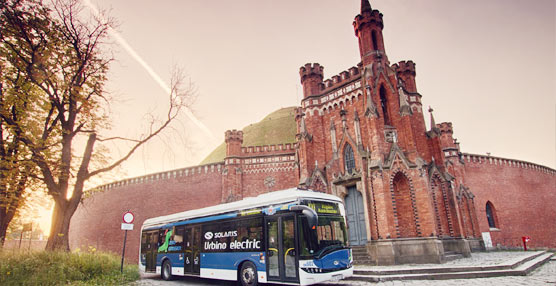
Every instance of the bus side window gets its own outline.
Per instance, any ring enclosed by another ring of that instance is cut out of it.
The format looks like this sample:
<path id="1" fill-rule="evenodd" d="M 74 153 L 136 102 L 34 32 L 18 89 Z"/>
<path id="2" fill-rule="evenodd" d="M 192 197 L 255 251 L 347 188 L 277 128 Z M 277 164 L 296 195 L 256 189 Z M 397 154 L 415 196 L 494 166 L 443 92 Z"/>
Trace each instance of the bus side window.
<path id="1" fill-rule="evenodd" d="M 191 236 L 192 230 L 191 228 L 187 228 L 185 231 L 184 236 L 184 248 L 189 249 L 190 249 L 192 240 L 192 234 Z"/>
<path id="2" fill-rule="evenodd" d="M 181 245 L 183 243 L 184 237 L 184 227 L 183 226 L 179 227 L 176 227 L 175 234 L 174 232 L 173 239 L 177 245 Z"/>
<path id="3" fill-rule="evenodd" d="M 192 243 L 194 247 L 199 247 L 200 245 L 200 229 L 198 228 L 194 228 L 192 240 Z"/>
<path id="4" fill-rule="evenodd" d="M 240 221 L 238 225 L 238 241 L 248 241 L 246 240 L 262 241 L 262 235 L 263 231 L 262 225 L 263 223 L 262 218 L 254 218 Z M 262 247 L 259 242 L 258 247 L 252 247 L 249 249 L 254 249 L 258 250 Z"/>
<path id="5" fill-rule="evenodd" d="M 147 247 L 148 249 L 149 244 L 147 242 L 148 236 L 149 235 L 145 232 L 142 233 L 141 244 L 141 252 L 146 251 Z"/>
<path id="6" fill-rule="evenodd" d="M 159 231 L 158 246 L 156 247 L 159 247 L 164 244 L 165 240 L 166 233 L 166 229 L 162 229 L 160 230 Z"/>

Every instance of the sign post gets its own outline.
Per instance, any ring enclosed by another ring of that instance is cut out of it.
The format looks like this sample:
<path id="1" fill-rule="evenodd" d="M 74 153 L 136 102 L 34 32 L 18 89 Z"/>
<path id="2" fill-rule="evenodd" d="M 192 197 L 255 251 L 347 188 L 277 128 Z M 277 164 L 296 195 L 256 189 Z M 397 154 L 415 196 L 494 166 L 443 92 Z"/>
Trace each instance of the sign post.
<path id="1" fill-rule="evenodd" d="M 123 214 L 123 222 L 121 225 L 121 229 L 125 231 L 124 238 L 122 255 L 121 262 L 121 273 L 123 273 L 123 267 L 124 261 L 125 249 L 127 237 L 127 231 L 129 230 L 133 230 L 133 226 L 132 222 L 134 221 L 134 215 L 132 212 L 128 211 Z"/>
<path id="2" fill-rule="evenodd" d="M 19 246 L 20 249 L 21 247 L 21 243 L 24 231 L 25 232 L 30 231 L 32 232 L 32 223 L 28 223 L 24 224 L 20 235 Z M 29 248 L 30 250 L 31 240 L 32 233 L 31 234 L 29 237 Z"/>

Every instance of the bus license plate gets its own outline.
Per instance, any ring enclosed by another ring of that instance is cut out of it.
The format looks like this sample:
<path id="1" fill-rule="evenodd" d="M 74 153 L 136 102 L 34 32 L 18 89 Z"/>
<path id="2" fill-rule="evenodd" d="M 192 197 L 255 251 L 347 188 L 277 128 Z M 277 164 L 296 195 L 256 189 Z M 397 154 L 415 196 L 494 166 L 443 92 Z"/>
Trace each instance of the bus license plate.
<path id="1" fill-rule="evenodd" d="M 333 281 L 339 281 L 343 279 L 343 275 L 341 274 L 336 274 L 338 275 L 333 275 L 331 279 Z"/>

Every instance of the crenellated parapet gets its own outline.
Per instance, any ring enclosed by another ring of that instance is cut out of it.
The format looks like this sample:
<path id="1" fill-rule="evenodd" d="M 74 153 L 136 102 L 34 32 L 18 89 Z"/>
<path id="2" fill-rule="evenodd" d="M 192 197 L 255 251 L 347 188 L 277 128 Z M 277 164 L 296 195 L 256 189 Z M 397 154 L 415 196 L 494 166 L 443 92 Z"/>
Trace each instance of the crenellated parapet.
<path id="1" fill-rule="evenodd" d="M 235 130 L 229 130 L 225 132 L 226 154 L 227 157 L 234 156 L 239 156 L 241 153 L 241 146 L 243 142 L 243 131 L 233 129 Z"/>
<path id="2" fill-rule="evenodd" d="M 502 166 L 515 168 L 519 168 L 536 171 L 551 175 L 553 176 L 556 175 L 556 170 L 548 167 L 524 161 L 491 156 L 465 153 L 464 152 L 463 157 L 464 162 L 468 165 L 479 165 Z"/>
<path id="3" fill-rule="evenodd" d="M 410 61 L 401 61 L 396 64 L 392 65 L 392 67 L 396 72 L 398 77 L 402 79 L 404 87 L 407 92 L 413 93 L 417 93 L 416 83 L 415 79 L 416 75 L 416 70 L 414 61 L 408 60 Z"/>
<path id="4" fill-rule="evenodd" d="M 270 154 L 286 152 L 287 153 L 295 152 L 295 144 L 293 143 L 287 143 L 283 144 L 269 145 L 258 146 L 254 146 L 242 147 L 241 151 L 243 156 L 265 154 Z"/>
<path id="5" fill-rule="evenodd" d="M 359 79 L 361 74 L 359 68 L 354 66 L 350 68 L 346 71 L 342 71 L 342 72 L 329 78 L 324 81 L 324 88 L 323 92 L 327 92 L 331 90 L 333 90 L 343 85 L 356 79 Z"/>
<path id="6" fill-rule="evenodd" d="M 97 190 L 104 191 L 131 185 L 148 184 L 157 182 L 167 180 L 177 179 L 185 177 L 199 176 L 213 173 L 219 176 L 223 168 L 224 164 L 222 161 L 217 163 L 195 166 L 173 170 L 165 171 L 127 179 L 122 180 L 113 182 L 96 187 Z"/>
<path id="7" fill-rule="evenodd" d="M 320 86 L 317 94 L 315 94 L 309 98 L 305 97 L 302 102 L 301 107 L 296 114 L 296 119 L 302 114 L 310 116 L 316 111 L 320 113 L 336 108 L 340 104 L 346 104 L 361 96 L 362 95 L 361 84 L 361 68 L 353 66 L 346 70 L 325 80 Z M 308 70 L 307 64 L 306 67 L 301 68 L 305 70 Z"/>
<path id="8" fill-rule="evenodd" d="M 384 27 L 383 18 L 383 14 L 381 13 L 377 10 L 371 10 L 367 9 L 367 10 L 361 12 L 361 14 L 357 15 L 354 20 L 353 24 L 355 31 L 355 35 L 357 36 L 362 29 L 367 25 L 375 25 L 381 28 L 382 30 Z"/>
<path id="9" fill-rule="evenodd" d="M 229 130 L 225 132 L 225 141 L 226 143 L 233 142 L 240 142 L 240 145 L 243 141 L 243 131 L 233 129 L 235 130 Z"/>
<path id="10" fill-rule="evenodd" d="M 308 63 L 301 67 L 299 72 L 301 81 L 301 83 L 303 86 L 304 98 L 320 94 L 319 93 L 322 88 L 323 75 L 323 71 L 324 67 L 317 63 L 312 64 Z"/>
<path id="11" fill-rule="evenodd" d="M 452 123 L 450 122 L 443 122 L 436 125 L 441 134 L 453 134 L 453 130 Z"/>
<path id="12" fill-rule="evenodd" d="M 396 64 L 392 65 L 392 68 L 399 74 L 407 74 L 415 76 L 416 75 L 415 64 L 413 61 L 409 60 L 410 61 L 401 61 Z"/>

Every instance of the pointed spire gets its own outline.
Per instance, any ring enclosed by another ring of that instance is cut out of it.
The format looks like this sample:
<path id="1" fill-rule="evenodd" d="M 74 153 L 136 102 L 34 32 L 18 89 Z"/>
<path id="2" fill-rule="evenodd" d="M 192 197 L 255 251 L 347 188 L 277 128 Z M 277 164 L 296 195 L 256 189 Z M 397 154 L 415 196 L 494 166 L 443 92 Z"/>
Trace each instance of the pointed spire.
<path id="1" fill-rule="evenodd" d="M 434 111 L 429 105 L 428 113 L 429 111 L 430 115 L 431 130 L 433 130 L 436 126 L 435 120 L 432 112 Z"/>
<path id="2" fill-rule="evenodd" d="M 363 14 L 363 12 L 370 11 L 372 11 L 371 4 L 370 6 L 369 0 L 362 0 L 361 3 L 361 14 Z"/>
<path id="3" fill-rule="evenodd" d="M 438 136 L 441 134 L 440 130 L 436 125 L 434 117 L 432 111 L 433 113 L 433 109 L 429 106 L 430 120 L 430 124 L 431 124 L 429 133 L 428 133 L 431 137 Z"/>

